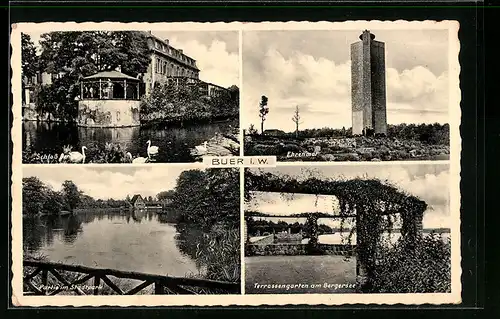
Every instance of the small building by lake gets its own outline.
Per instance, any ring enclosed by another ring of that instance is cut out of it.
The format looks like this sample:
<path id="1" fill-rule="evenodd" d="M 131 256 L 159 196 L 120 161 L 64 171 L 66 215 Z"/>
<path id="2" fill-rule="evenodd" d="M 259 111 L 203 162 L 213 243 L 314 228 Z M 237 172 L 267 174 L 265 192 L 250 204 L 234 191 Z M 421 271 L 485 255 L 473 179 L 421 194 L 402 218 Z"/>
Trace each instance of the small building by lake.
<path id="1" fill-rule="evenodd" d="M 78 117 L 77 122 L 79 126 L 92 127 L 128 127 L 140 125 L 140 100 L 144 92 L 142 82 L 138 79 L 115 70 L 100 72 L 84 78 L 80 83 L 80 88 L 81 92 L 78 104 Z"/>

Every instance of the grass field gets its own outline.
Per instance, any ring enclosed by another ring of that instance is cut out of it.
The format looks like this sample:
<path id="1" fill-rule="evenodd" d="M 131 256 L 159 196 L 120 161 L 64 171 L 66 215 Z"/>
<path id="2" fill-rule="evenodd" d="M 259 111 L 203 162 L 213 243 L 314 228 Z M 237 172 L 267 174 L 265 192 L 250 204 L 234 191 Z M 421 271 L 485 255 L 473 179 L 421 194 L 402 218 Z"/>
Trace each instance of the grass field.
<path id="1" fill-rule="evenodd" d="M 355 257 L 351 257 L 349 261 L 344 260 L 344 257 L 327 255 L 328 256 L 258 256 L 245 258 L 245 293 L 252 294 L 287 293 L 344 293 L 355 292 L 354 285 L 356 281 L 356 261 Z M 269 287 L 264 285 L 293 285 L 293 287 Z M 297 287 L 298 284 L 303 286 Z"/>

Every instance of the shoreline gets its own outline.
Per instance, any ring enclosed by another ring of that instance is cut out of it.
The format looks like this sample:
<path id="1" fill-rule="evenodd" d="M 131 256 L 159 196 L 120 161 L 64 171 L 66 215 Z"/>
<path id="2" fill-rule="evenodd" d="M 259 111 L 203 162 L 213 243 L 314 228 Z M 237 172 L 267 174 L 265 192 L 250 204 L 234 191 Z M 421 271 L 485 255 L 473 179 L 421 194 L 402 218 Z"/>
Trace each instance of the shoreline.
<path id="1" fill-rule="evenodd" d="M 221 123 L 239 120 L 238 115 L 233 115 L 229 116 L 222 116 L 210 118 L 189 119 L 185 120 L 176 120 L 178 119 L 171 120 L 161 119 L 155 120 L 151 120 L 141 123 L 137 125 L 115 126 L 86 125 L 82 125 L 75 121 L 53 120 L 44 120 L 22 119 L 22 123 L 34 123 L 62 124 L 71 125 L 80 128 L 104 128 L 113 129 L 118 128 L 155 127 L 165 125 L 169 125 L 174 127 L 193 126 L 199 124 L 204 124 Z"/>

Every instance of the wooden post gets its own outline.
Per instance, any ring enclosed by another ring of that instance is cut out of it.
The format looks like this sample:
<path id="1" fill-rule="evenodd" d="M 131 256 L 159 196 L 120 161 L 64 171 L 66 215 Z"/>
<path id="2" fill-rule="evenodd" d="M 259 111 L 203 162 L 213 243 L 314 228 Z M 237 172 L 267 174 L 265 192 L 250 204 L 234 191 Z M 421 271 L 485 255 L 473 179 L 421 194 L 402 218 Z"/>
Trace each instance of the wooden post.
<path id="1" fill-rule="evenodd" d="M 137 99 L 140 99 L 140 83 L 137 83 Z"/>
<path id="2" fill-rule="evenodd" d="M 358 226 L 360 225 L 360 220 L 359 215 L 360 214 L 356 213 L 356 219 L 355 223 L 356 231 L 356 247 L 355 251 L 356 261 L 356 282 L 359 288 L 359 286 L 362 282 L 361 278 L 362 274 L 362 266 L 359 257 L 358 250 L 360 246 L 360 238 L 358 230 Z"/>
<path id="3" fill-rule="evenodd" d="M 83 80 L 81 83 L 81 94 L 80 99 L 83 99 L 84 92 L 83 85 Z"/>
<path id="4" fill-rule="evenodd" d="M 42 291 L 44 295 L 47 295 L 47 291 L 48 275 L 48 271 L 45 267 L 42 271 L 42 287 L 41 291 Z"/>
<path id="5" fill-rule="evenodd" d="M 94 286 L 93 293 L 94 295 L 98 295 L 99 293 L 100 277 L 100 275 L 96 275 L 94 278 Z"/>
<path id="6" fill-rule="evenodd" d="M 156 283 L 155 281 L 154 287 L 155 291 L 155 295 L 163 295 L 165 293 L 163 284 L 161 282 L 157 281 Z"/>
<path id="7" fill-rule="evenodd" d="M 99 81 L 99 99 L 102 100 L 102 82 L 100 78 Z"/>
<path id="8" fill-rule="evenodd" d="M 124 99 L 127 99 L 127 83 L 125 78 L 124 81 Z"/>

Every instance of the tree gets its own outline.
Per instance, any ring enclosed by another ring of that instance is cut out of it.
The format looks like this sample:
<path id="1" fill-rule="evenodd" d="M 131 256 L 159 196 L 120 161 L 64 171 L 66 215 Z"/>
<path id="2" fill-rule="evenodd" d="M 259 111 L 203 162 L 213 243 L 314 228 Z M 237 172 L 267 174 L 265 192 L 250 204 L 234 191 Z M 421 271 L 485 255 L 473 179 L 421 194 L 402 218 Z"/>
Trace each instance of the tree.
<path id="1" fill-rule="evenodd" d="M 45 89 L 51 92 L 46 92 L 39 99 L 40 108 L 51 112 L 60 118 L 74 120 L 78 114 L 76 97 L 80 94 L 79 81 L 84 77 L 94 74 L 99 71 L 112 70 L 120 66 L 123 72 L 132 76 L 137 76 L 145 72 L 150 62 L 146 36 L 142 32 L 128 31 L 113 32 L 107 31 L 87 31 L 81 32 L 71 31 L 69 32 L 53 32 L 42 34 L 40 43 L 42 50 L 40 57 L 40 69 L 48 73 L 58 75 L 51 85 Z"/>
<path id="2" fill-rule="evenodd" d="M 131 201 L 131 199 L 129 195 L 127 195 L 125 200 L 126 200 L 127 203 Z"/>
<path id="3" fill-rule="evenodd" d="M 176 208 L 178 215 L 177 221 L 179 228 L 188 227 L 196 227 L 207 230 L 211 229 L 214 225 L 219 224 L 233 226 L 237 226 L 239 222 L 239 171 L 235 169 L 209 169 L 205 171 L 197 170 L 191 170 L 182 172 L 178 178 L 173 199 L 172 206 Z"/>
<path id="4" fill-rule="evenodd" d="M 253 124 L 250 124 L 248 131 L 248 135 L 256 135 L 258 133 Z"/>
<path id="5" fill-rule="evenodd" d="M 44 204 L 47 197 L 46 193 L 47 189 L 45 185 L 36 177 L 27 177 L 22 180 L 22 203 L 23 214 L 30 215 L 35 215 L 41 212 Z"/>
<path id="6" fill-rule="evenodd" d="M 266 117 L 269 112 L 269 107 L 267 106 L 268 102 L 268 98 L 266 96 L 262 96 L 261 99 L 261 101 L 259 105 L 259 116 L 261 119 L 261 134 L 263 134 L 264 128 L 264 123 L 266 119 Z"/>
<path id="7" fill-rule="evenodd" d="M 163 191 L 157 194 L 156 197 L 159 201 L 162 201 L 172 199 L 175 193 L 174 190 L 169 190 L 167 191 Z"/>
<path id="8" fill-rule="evenodd" d="M 22 33 L 21 38 L 22 72 L 23 76 L 30 78 L 36 75 L 37 68 L 37 64 L 36 49 L 34 44 L 31 39 L 31 38 L 28 34 Z"/>
<path id="9" fill-rule="evenodd" d="M 296 109 L 294 113 L 294 117 L 293 115 L 292 120 L 295 124 L 296 126 L 295 134 L 297 138 L 298 137 L 299 129 L 299 124 L 302 124 L 302 122 L 300 122 L 301 116 L 300 118 L 299 107 L 297 104 Z"/>
<path id="10" fill-rule="evenodd" d="M 47 192 L 47 198 L 43 204 L 43 206 L 42 210 L 47 213 L 52 214 L 58 214 L 62 209 L 65 205 L 65 200 L 61 193 L 48 189 Z"/>
<path id="11" fill-rule="evenodd" d="M 78 189 L 78 188 L 72 181 L 68 180 L 66 180 L 62 185 L 62 195 L 66 204 L 68 209 L 71 211 L 79 205 L 81 201 L 81 193 Z"/>

